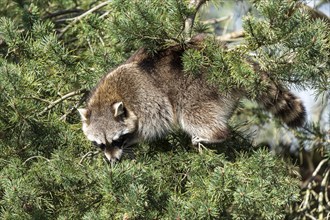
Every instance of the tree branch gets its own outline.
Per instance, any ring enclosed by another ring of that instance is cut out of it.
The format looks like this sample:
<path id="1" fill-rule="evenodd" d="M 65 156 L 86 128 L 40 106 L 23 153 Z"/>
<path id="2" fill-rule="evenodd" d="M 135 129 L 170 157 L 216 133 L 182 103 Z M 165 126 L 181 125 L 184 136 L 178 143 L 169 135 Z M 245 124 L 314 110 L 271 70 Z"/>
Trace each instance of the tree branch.
<path id="1" fill-rule="evenodd" d="M 87 90 L 85 89 L 79 89 L 81 90 L 74 91 L 67 94 L 58 99 L 53 102 L 49 103 L 51 104 L 49 105 L 39 113 L 38 112 L 38 116 L 40 116 L 47 112 L 49 110 L 56 106 L 56 105 L 69 98 L 73 96 L 79 95 L 87 92 Z"/>
<path id="2" fill-rule="evenodd" d="M 329 26 L 330 24 L 330 19 L 327 15 L 322 12 L 311 7 L 302 3 L 300 3 L 299 6 L 302 10 L 309 14 L 310 14 L 313 19 L 320 19 L 328 23 Z"/>
<path id="3" fill-rule="evenodd" d="M 82 165 L 83 161 L 88 157 L 90 156 L 94 157 L 93 156 L 98 154 L 101 152 L 98 150 L 96 151 L 90 151 L 85 154 L 81 159 L 79 162 L 79 165 L 83 166 Z"/>
<path id="4" fill-rule="evenodd" d="M 305 194 L 303 202 L 301 203 L 299 208 L 299 212 L 301 212 L 305 211 L 308 207 L 309 205 L 310 195 L 313 191 L 312 186 L 312 184 L 316 176 L 320 170 L 323 165 L 330 161 L 327 159 L 323 159 L 318 165 L 317 167 L 312 174 L 312 175 L 307 186 L 306 194 Z"/>
<path id="5" fill-rule="evenodd" d="M 189 4 L 189 8 L 191 9 L 195 9 L 193 13 L 186 19 L 184 26 L 184 30 L 188 37 L 190 38 L 191 36 L 192 28 L 194 24 L 195 18 L 197 13 L 203 4 L 204 4 L 209 0 L 191 0 Z"/>
<path id="6" fill-rule="evenodd" d="M 84 11 L 81 9 L 70 9 L 66 10 L 63 10 L 57 11 L 53 13 L 50 13 L 44 16 L 43 19 L 47 19 L 63 15 L 68 14 L 77 13 L 81 13 Z"/>
<path id="7" fill-rule="evenodd" d="M 327 185 L 328 187 L 328 181 L 329 173 L 330 171 L 328 167 L 325 172 L 325 174 L 321 183 L 319 195 L 318 200 L 318 210 L 319 216 L 318 214 L 318 219 L 324 219 L 323 213 L 324 215 L 324 210 L 326 210 L 324 204 L 325 196 L 327 196 L 327 192 L 328 190 Z"/>
<path id="8" fill-rule="evenodd" d="M 48 158 L 38 155 L 34 156 L 33 156 L 27 159 L 23 162 L 23 165 L 25 165 L 28 161 L 36 158 L 40 158 L 46 160 L 47 162 L 51 162 L 50 161 Z"/>
<path id="9" fill-rule="evenodd" d="M 88 93 L 86 90 L 85 93 L 77 103 L 67 112 L 63 115 L 62 115 L 60 119 L 61 121 L 65 121 L 68 115 L 70 114 L 80 106 L 87 98 Z"/>
<path id="10" fill-rule="evenodd" d="M 43 102 L 50 104 L 51 102 L 47 100 L 37 97 L 33 96 L 29 97 L 24 97 L 26 96 L 22 97 L 22 99 L 32 99 Z"/>
<path id="11" fill-rule="evenodd" d="M 233 16 L 231 15 L 227 16 L 226 16 L 219 18 L 210 19 L 208 20 L 202 21 L 202 23 L 207 25 L 211 24 L 215 24 L 218 23 L 232 19 Z"/>
<path id="12" fill-rule="evenodd" d="M 101 3 L 98 5 L 94 7 L 82 14 L 74 18 L 74 20 L 63 29 L 62 28 L 60 35 L 59 33 L 59 38 L 61 38 L 67 30 L 77 23 L 79 21 L 88 15 L 101 8 L 105 6 L 110 3 L 110 1 L 106 1 L 102 3 Z"/>
<path id="13" fill-rule="evenodd" d="M 240 38 L 245 36 L 245 34 L 243 30 L 239 30 L 241 31 L 237 31 L 229 33 L 224 35 L 218 36 L 217 35 L 216 40 L 223 41 L 229 41 L 235 39 Z"/>

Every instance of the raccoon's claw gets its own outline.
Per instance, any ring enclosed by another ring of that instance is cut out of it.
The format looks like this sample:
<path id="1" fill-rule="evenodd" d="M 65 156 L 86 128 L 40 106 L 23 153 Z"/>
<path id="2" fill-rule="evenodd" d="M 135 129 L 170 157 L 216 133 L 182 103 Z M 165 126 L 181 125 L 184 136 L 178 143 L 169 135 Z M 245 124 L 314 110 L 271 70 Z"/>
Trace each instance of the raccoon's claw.
<path id="1" fill-rule="evenodd" d="M 201 138 L 197 136 L 193 136 L 192 139 L 192 144 L 196 146 L 199 146 L 201 144 L 215 144 L 223 142 L 225 139 L 226 138 L 220 139 L 213 139 Z"/>
<path id="2" fill-rule="evenodd" d="M 206 144 L 215 142 L 213 141 L 208 139 L 197 137 L 199 136 L 193 136 L 192 139 L 192 144 L 198 146 L 199 146 L 203 143 Z"/>
<path id="3" fill-rule="evenodd" d="M 201 143 L 202 142 L 200 138 L 196 136 L 193 136 L 192 139 L 192 143 L 193 145 L 197 145 Z"/>
<path id="4" fill-rule="evenodd" d="M 196 136 L 193 136 L 192 138 L 192 142 L 194 149 L 195 147 L 197 151 L 198 150 L 199 153 L 202 153 L 203 149 L 207 149 L 206 148 L 202 143 L 203 142 L 202 139 Z"/>

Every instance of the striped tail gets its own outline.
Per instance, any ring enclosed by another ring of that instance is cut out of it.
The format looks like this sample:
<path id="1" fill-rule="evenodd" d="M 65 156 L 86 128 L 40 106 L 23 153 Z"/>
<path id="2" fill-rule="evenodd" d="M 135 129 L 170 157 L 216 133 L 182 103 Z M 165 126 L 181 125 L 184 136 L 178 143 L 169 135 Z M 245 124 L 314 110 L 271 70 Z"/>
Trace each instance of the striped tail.
<path id="1" fill-rule="evenodd" d="M 288 89 L 284 88 L 280 85 L 275 85 L 274 83 L 270 83 L 269 87 L 267 89 L 267 94 L 261 94 L 257 99 L 258 102 L 263 105 L 266 110 L 270 112 L 276 117 L 280 119 L 290 127 L 298 127 L 303 126 L 306 119 L 306 112 L 301 99 L 296 96 L 291 92 Z"/>

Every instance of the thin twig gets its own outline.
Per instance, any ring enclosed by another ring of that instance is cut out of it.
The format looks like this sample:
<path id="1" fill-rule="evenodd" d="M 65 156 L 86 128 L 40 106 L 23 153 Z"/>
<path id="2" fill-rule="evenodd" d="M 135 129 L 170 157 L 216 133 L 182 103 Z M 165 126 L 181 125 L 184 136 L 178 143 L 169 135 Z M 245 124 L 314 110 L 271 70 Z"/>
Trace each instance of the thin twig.
<path id="1" fill-rule="evenodd" d="M 88 95 L 88 92 L 85 92 L 85 93 L 77 103 L 66 113 L 62 116 L 61 116 L 60 120 L 63 121 L 65 121 L 68 115 L 72 113 L 75 110 L 85 101 Z"/>
<path id="2" fill-rule="evenodd" d="M 46 160 L 48 162 L 50 162 L 50 160 L 42 156 L 36 155 L 38 156 L 33 156 L 27 159 L 26 159 L 23 163 L 24 166 L 28 161 L 32 159 L 39 158 Z"/>
<path id="3" fill-rule="evenodd" d="M 328 195 L 328 190 L 329 182 L 328 178 L 329 176 L 330 170 L 328 167 L 328 170 L 324 178 L 325 178 L 327 182 L 326 181 L 325 187 L 326 185 L 325 195 L 325 199 L 326 203 L 330 208 L 330 203 Z"/>
<path id="4" fill-rule="evenodd" d="M 38 97 L 32 96 L 30 97 L 22 97 L 22 99 L 33 99 L 38 101 L 45 102 L 49 104 L 52 102 L 49 101 Z"/>
<path id="5" fill-rule="evenodd" d="M 325 163 L 329 161 L 328 159 L 323 159 L 318 165 L 314 172 L 313 171 L 312 177 L 315 177 L 323 165 Z"/>
<path id="6" fill-rule="evenodd" d="M 323 159 L 318 165 L 314 171 L 312 175 L 309 183 L 308 183 L 306 192 L 304 200 L 301 204 L 300 207 L 300 212 L 306 210 L 308 206 L 309 202 L 309 198 L 311 193 L 313 192 L 312 189 L 313 188 L 312 183 L 316 176 L 320 170 L 321 168 L 324 164 L 325 163 L 329 161 L 328 159 Z"/>
<path id="7" fill-rule="evenodd" d="M 300 204 L 300 208 L 299 211 L 301 212 L 307 209 L 307 208 L 309 204 L 310 203 L 308 203 L 312 188 L 312 185 L 310 181 L 307 186 L 305 197 L 304 196 L 304 201 Z"/>
<path id="8" fill-rule="evenodd" d="M 79 163 L 79 165 L 82 165 L 82 162 L 89 156 L 93 156 L 101 152 L 99 151 L 90 151 L 86 153 L 81 159 Z"/>
<path id="9" fill-rule="evenodd" d="M 102 19 L 107 16 L 110 12 L 111 11 L 107 11 L 101 15 L 100 18 Z"/>
<path id="10" fill-rule="evenodd" d="M 223 17 L 220 18 L 216 18 L 203 21 L 201 22 L 206 25 L 207 25 L 219 23 L 225 21 L 232 19 L 233 16 L 231 15 Z"/>
<path id="11" fill-rule="evenodd" d="M 59 33 L 59 38 L 61 38 L 67 30 L 77 23 L 79 21 L 88 15 L 101 8 L 105 6 L 111 2 L 109 1 L 105 1 L 94 7 L 82 14 L 74 18 L 74 20 L 63 29 L 62 28 L 60 35 Z"/>
<path id="12" fill-rule="evenodd" d="M 55 102 L 51 102 L 50 105 L 49 105 L 38 114 L 38 116 L 40 116 L 47 112 L 47 111 L 51 109 L 58 104 L 67 99 L 73 96 L 79 95 L 83 93 L 86 93 L 87 90 L 85 89 L 79 89 L 79 90 L 71 92 L 54 101 Z"/>
<path id="13" fill-rule="evenodd" d="M 330 171 L 329 167 L 328 167 L 323 178 L 323 181 L 322 179 L 320 190 L 321 188 L 319 195 L 319 205 L 318 209 L 319 213 L 321 210 L 323 214 L 323 210 L 325 209 L 323 203 L 323 197 L 324 195 L 324 199 L 327 204 L 328 204 L 329 201 L 328 196 L 328 180 Z M 324 189 L 324 192 L 322 192 L 322 189 Z M 322 199 L 321 197 L 322 194 Z M 321 219 L 323 219 L 322 217 Z M 321 206 L 323 207 L 320 207 Z"/>
<path id="14" fill-rule="evenodd" d="M 223 35 L 216 37 L 216 40 L 221 41 L 231 41 L 229 40 L 240 38 L 245 36 L 245 34 L 243 30 L 239 30 L 241 31 L 237 31 Z"/>
<path id="15" fill-rule="evenodd" d="M 76 13 L 80 13 L 84 11 L 81 9 L 69 9 L 67 10 L 62 10 L 47 14 L 48 15 L 44 16 L 44 19 L 52 18 L 55 17 L 67 14 Z"/>
<path id="16" fill-rule="evenodd" d="M 75 18 L 60 18 L 62 19 L 58 19 L 52 22 L 55 22 L 53 23 L 60 24 L 61 23 L 73 21 Z"/>
<path id="17" fill-rule="evenodd" d="M 307 213 L 306 212 L 306 217 L 308 217 L 313 220 L 317 220 L 318 219 L 313 216 Z"/>
<path id="18" fill-rule="evenodd" d="M 324 197 L 324 193 L 322 189 L 322 188 L 325 184 L 326 182 L 326 178 L 323 178 L 322 183 L 321 181 L 320 191 L 318 195 L 318 219 L 323 219 L 323 215 L 324 207 L 323 203 Z M 329 172 L 327 172 L 326 177 L 328 173 Z"/>

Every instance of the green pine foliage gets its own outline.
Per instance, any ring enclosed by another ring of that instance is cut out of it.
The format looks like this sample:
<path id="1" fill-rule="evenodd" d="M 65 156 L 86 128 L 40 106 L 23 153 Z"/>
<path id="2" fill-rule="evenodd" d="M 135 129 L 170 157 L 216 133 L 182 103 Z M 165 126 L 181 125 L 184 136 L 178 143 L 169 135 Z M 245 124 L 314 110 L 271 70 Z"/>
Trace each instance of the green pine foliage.
<path id="1" fill-rule="evenodd" d="M 329 42 L 330 22 L 319 19 L 312 18 L 310 14 L 300 8 L 300 1 L 296 0 L 292 1 L 287 1 L 284 5 L 282 1 L 270 1 L 260 0 L 254 1 L 256 9 L 264 16 L 261 20 L 253 16 L 246 16 L 244 24 L 244 29 L 247 33 L 247 46 L 254 51 L 263 69 L 272 73 L 272 77 L 277 80 L 290 83 L 299 88 L 311 88 L 316 90 L 320 93 L 327 91 L 329 88 L 330 71 L 329 73 L 330 64 L 329 59 L 330 43 Z"/>
<path id="2" fill-rule="evenodd" d="M 244 58 L 247 54 L 245 49 L 239 48 L 235 50 L 227 50 L 213 38 L 210 38 L 205 41 L 205 45 L 201 50 L 189 49 L 183 54 L 184 71 L 190 74 L 198 75 L 202 71 L 207 74 L 208 83 L 217 85 L 222 93 L 235 88 L 244 89 L 249 97 L 253 97 L 264 90 L 264 86 L 261 79 L 261 75 L 254 71 L 250 64 Z"/>
<path id="3" fill-rule="evenodd" d="M 72 159 L 72 153 L 67 150 L 58 150 L 49 158 L 39 157 L 31 158 L 23 162 L 14 158 L 8 161 L 2 161 L 1 181 L 2 193 L 1 208 L 2 216 L 7 219 L 121 219 L 125 217 L 129 219 L 213 219 L 222 216 L 226 219 L 252 219 L 257 216 L 263 219 L 283 219 L 290 204 L 299 199 L 297 179 L 290 178 L 285 162 L 273 156 L 264 150 L 258 150 L 251 155 L 243 154 L 238 154 L 236 164 L 225 159 L 223 154 L 217 154 L 208 150 L 199 153 L 182 149 L 150 154 L 146 152 L 132 161 L 126 160 L 111 167 L 100 156 L 79 163 L 79 157 Z"/>
<path id="4" fill-rule="evenodd" d="M 138 48 L 145 47 L 151 52 L 176 44 L 185 45 L 188 35 L 185 31 L 184 21 L 195 12 L 186 1 L 173 0 L 163 1 L 121 1 L 61 0 L 43 1 L 39 0 L 17 1 L 0 1 L 0 213 L 1 219 L 208 219 L 281 219 L 293 215 L 294 204 L 303 201 L 299 194 L 299 179 L 292 172 L 292 164 L 260 147 L 253 147 L 233 128 L 233 138 L 212 149 L 192 149 L 183 133 L 176 132 L 164 140 L 137 146 L 135 150 L 120 162 L 112 165 L 107 164 L 101 153 L 94 149 L 82 134 L 80 121 L 76 109 L 83 105 L 88 93 L 102 76 L 111 69 L 123 62 Z M 246 43 L 229 51 L 210 37 L 201 51 L 188 49 L 183 57 L 185 71 L 189 74 L 198 74 L 200 70 L 207 70 L 209 82 L 218 85 L 222 91 L 235 87 L 243 87 L 251 96 L 255 95 L 256 87 L 261 88 L 259 76 L 251 67 L 247 58 L 251 51 L 256 54 L 255 58 L 264 70 L 272 72 L 272 79 L 284 82 L 295 82 L 297 86 L 308 86 L 324 92 L 329 84 L 329 27 L 321 20 L 313 20 L 301 10 L 292 10 L 298 6 L 298 1 L 282 1 L 264 0 L 255 2 L 255 7 L 264 18 L 258 19 L 251 15 L 245 20 Z M 205 29 L 197 15 L 193 34 Z"/>
<path id="5" fill-rule="evenodd" d="M 111 2 L 111 9 L 112 7 L 110 28 L 114 36 L 118 36 L 115 39 L 128 49 L 143 47 L 147 48 L 152 52 L 164 46 L 176 43 L 184 42 L 185 36 L 183 23 L 191 12 L 188 7 L 183 1 L 177 0 L 160 1 L 154 0 L 138 1 L 118 0 Z"/>

